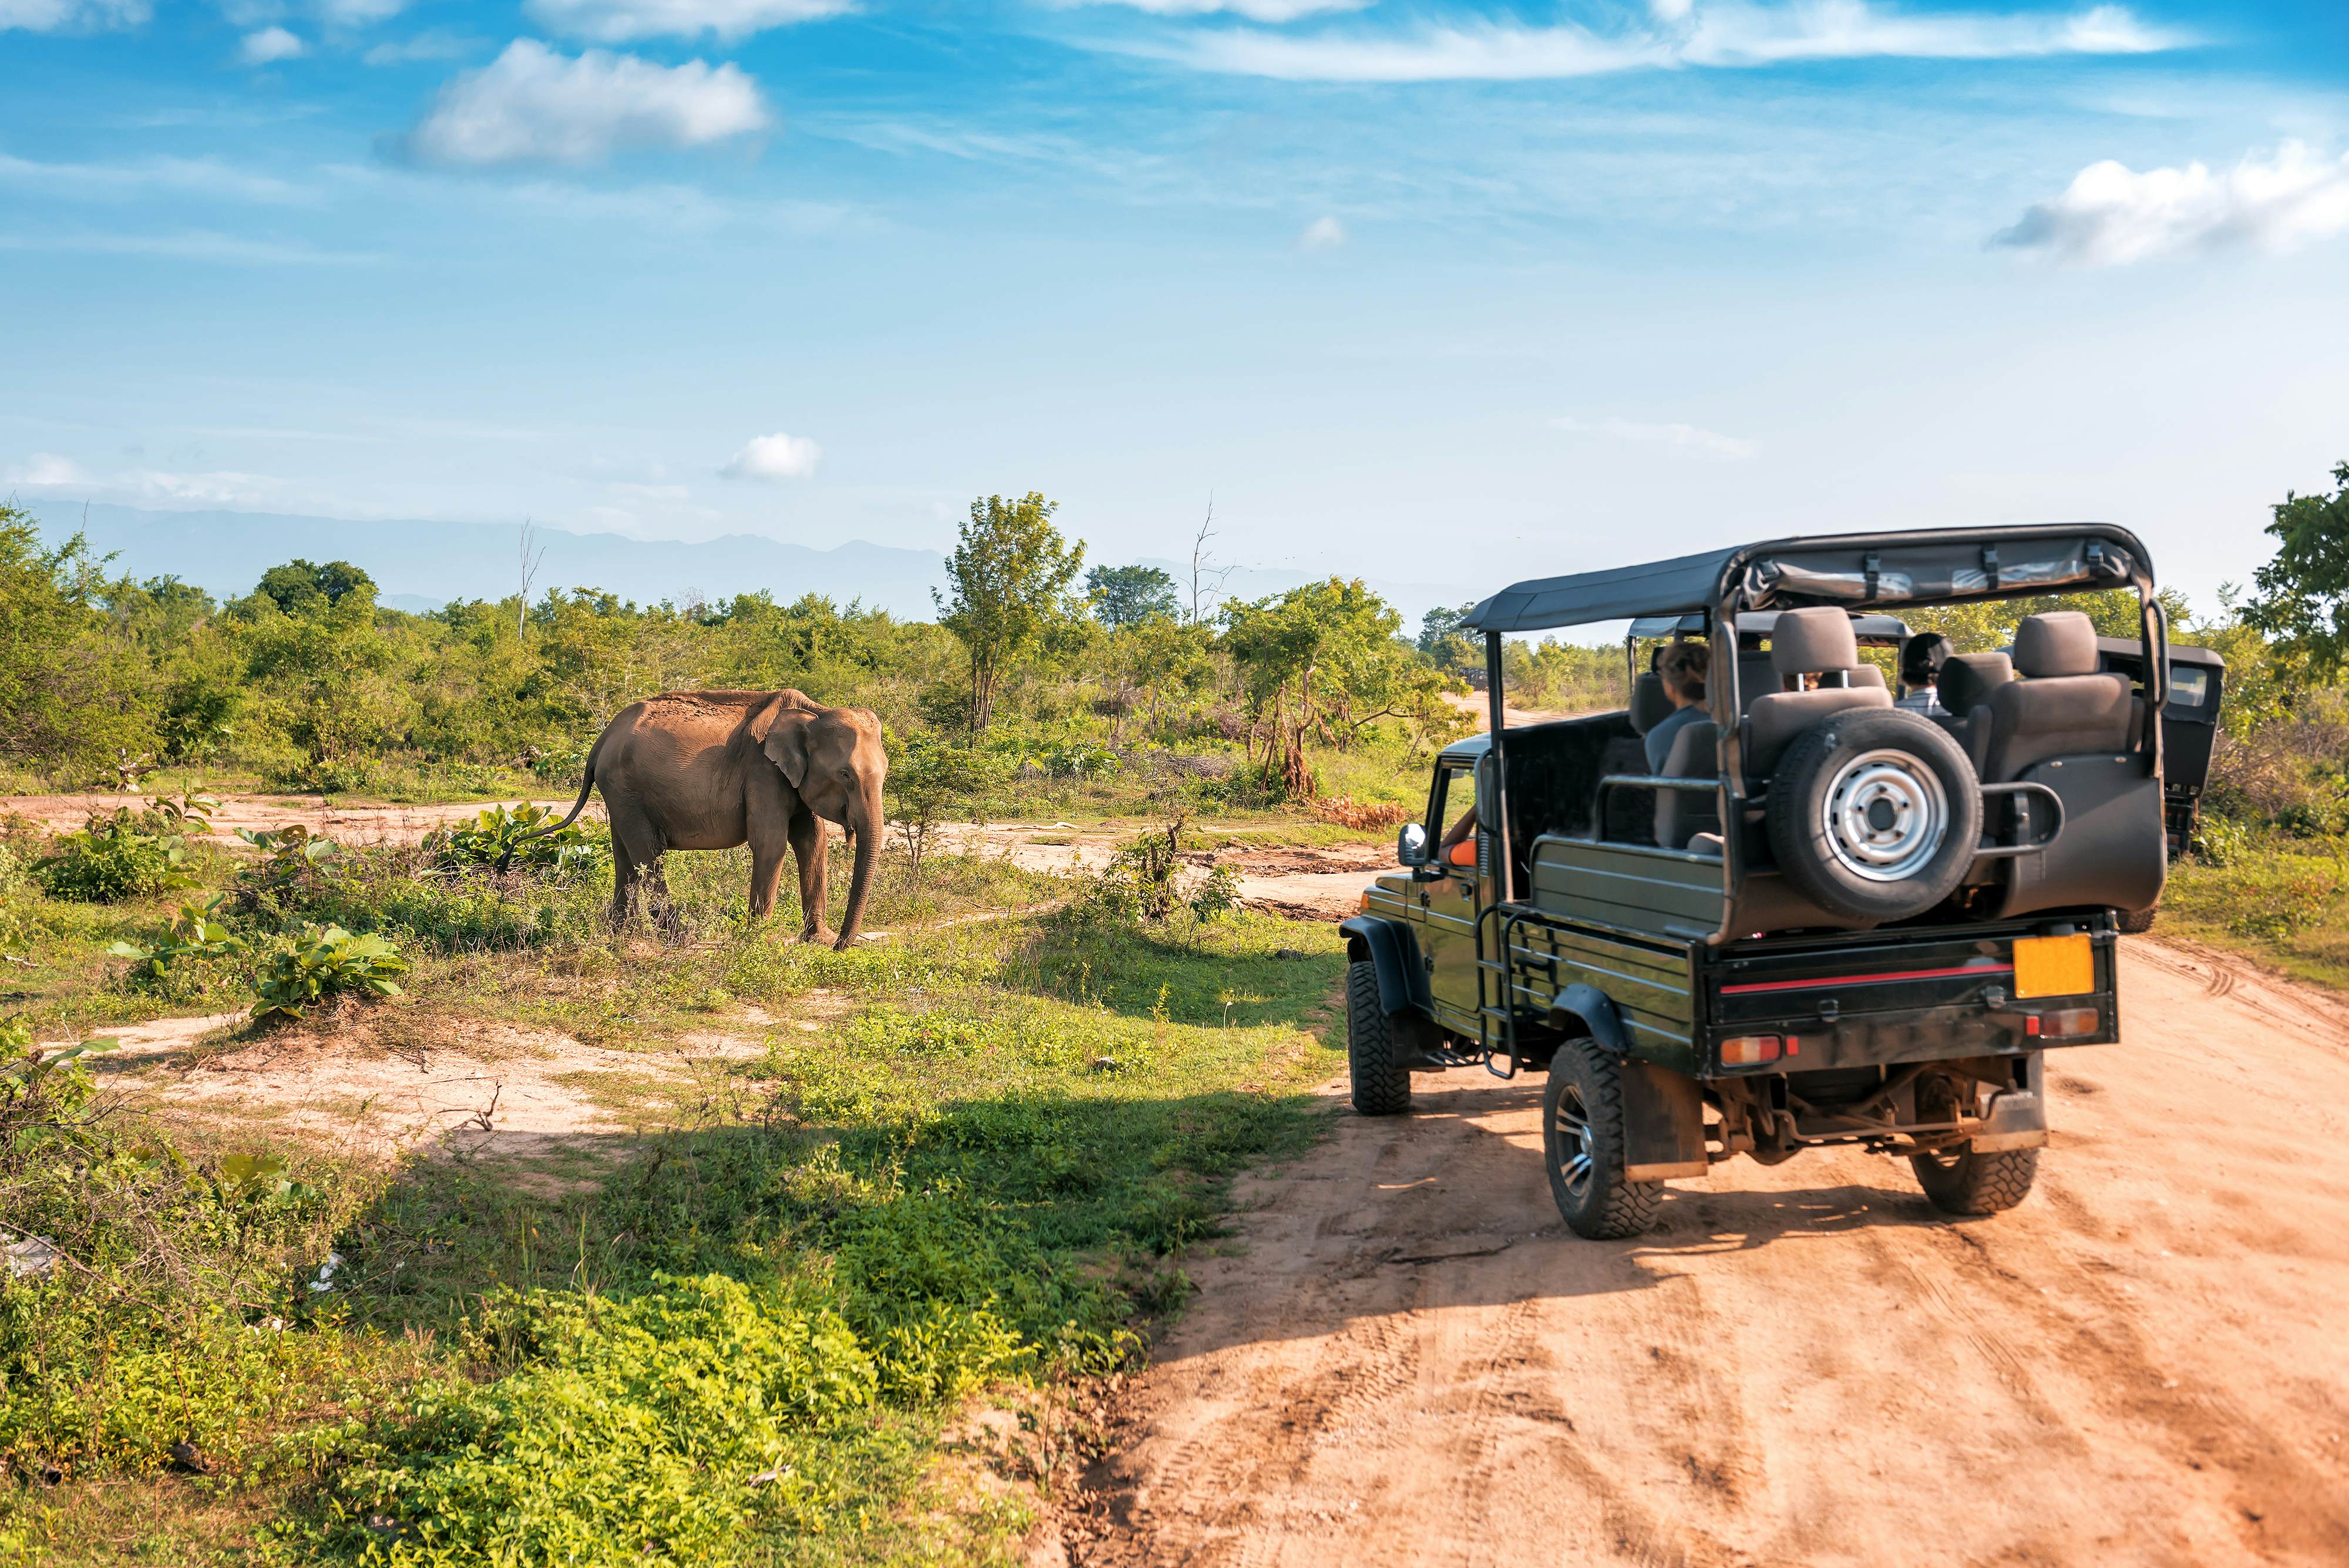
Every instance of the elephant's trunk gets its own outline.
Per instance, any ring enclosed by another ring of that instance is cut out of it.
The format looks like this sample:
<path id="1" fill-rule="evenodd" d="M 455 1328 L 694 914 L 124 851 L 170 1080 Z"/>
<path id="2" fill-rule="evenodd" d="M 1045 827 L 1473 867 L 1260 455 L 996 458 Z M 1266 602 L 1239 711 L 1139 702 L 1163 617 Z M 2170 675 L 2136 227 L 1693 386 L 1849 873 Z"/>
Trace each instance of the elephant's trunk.
<path id="1" fill-rule="evenodd" d="M 860 932 L 864 908 L 870 891 L 882 830 L 883 816 L 878 785 L 868 791 L 862 806 L 861 820 L 846 824 L 854 837 L 854 858 L 852 878 L 835 949 L 845 950 L 854 943 Z"/>

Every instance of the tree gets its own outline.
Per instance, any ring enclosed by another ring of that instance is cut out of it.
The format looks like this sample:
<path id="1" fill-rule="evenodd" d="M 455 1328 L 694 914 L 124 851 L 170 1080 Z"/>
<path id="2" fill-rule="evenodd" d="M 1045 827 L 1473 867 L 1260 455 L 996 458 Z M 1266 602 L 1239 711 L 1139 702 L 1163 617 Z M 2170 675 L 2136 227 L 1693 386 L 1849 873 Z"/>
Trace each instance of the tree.
<path id="1" fill-rule="evenodd" d="M 1096 617 L 1114 633 L 1131 629 L 1153 615 L 1174 616 L 1180 607 L 1175 581 L 1170 574 L 1160 568 L 1136 565 L 1116 567 L 1097 566 L 1086 573 L 1085 585 Z"/>
<path id="2" fill-rule="evenodd" d="M 1484 651 L 1476 637 L 1464 628 L 1466 618 L 1475 607 L 1473 602 L 1454 607 L 1438 607 L 1425 612 L 1415 647 L 1439 669 L 1458 674 L 1483 667 Z"/>
<path id="3" fill-rule="evenodd" d="M 1412 678 L 1398 666 L 1407 661 L 1432 681 L 1438 678 L 1394 640 L 1402 618 L 1360 581 L 1333 578 L 1253 602 L 1225 606 L 1226 648 L 1242 669 L 1254 711 L 1269 714 L 1268 773 L 1277 748 L 1280 782 L 1288 794 L 1299 798 L 1314 794 L 1317 784 L 1304 759 L 1304 739 L 1310 730 L 1335 742 L 1411 696 Z"/>
<path id="4" fill-rule="evenodd" d="M 935 844 L 939 826 L 954 814 L 975 820 L 984 817 L 992 804 L 990 794 L 1003 782 L 1001 763 L 985 753 L 950 744 L 933 735 L 917 733 L 904 740 L 892 756 L 886 781 L 886 821 L 897 830 L 909 859 L 909 877 L 919 881 L 925 858 Z"/>
<path id="5" fill-rule="evenodd" d="M 345 561 L 334 561 L 319 566 L 305 559 L 298 558 L 264 572 L 255 595 L 271 600 L 282 613 L 299 616 L 327 607 L 340 606 L 346 598 L 357 593 L 371 607 L 377 592 L 376 585 L 367 572 Z"/>
<path id="6" fill-rule="evenodd" d="M 2276 639 L 2282 650 L 2304 655 L 2318 676 L 2334 675 L 2349 659 L 2349 461 L 2333 468 L 2334 493 L 2302 496 L 2288 491 L 2285 500 L 2272 508 L 2273 519 L 2264 531 L 2280 541 L 2276 556 L 2255 574 L 2256 596 L 2242 607 L 2242 623 Z"/>
<path id="7" fill-rule="evenodd" d="M 1066 545 L 1050 520 L 1058 507 L 1035 491 L 1013 502 L 996 494 L 973 501 L 969 520 L 959 527 L 957 547 L 946 563 L 949 591 L 932 590 L 941 623 L 963 643 L 968 653 L 973 698 L 972 730 L 982 732 L 988 727 L 1000 679 L 1008 664 L 1033 643 L 1050 622 L 1066 613 L 1062 601 L 1082 564 L 1085 544 Z"/>
<path id="8" fill-rule="evenodd" d="M 134 644 L 108 634 L 106 617 L 96 606 L 103 584 L 102 563 L 91 557 L 79 534 L 55 550 L 43 548 L 29 513 L 0 504 L 0 757 L 53 765 L 93 761 L 140 738 L 139 675 Z"/>

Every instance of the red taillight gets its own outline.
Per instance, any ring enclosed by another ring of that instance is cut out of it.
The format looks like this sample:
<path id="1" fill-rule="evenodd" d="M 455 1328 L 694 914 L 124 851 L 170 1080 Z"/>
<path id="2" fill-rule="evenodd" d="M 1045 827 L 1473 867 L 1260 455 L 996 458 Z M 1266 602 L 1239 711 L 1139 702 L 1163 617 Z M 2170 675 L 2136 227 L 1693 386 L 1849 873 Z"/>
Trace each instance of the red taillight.
<path id="1" fill-rule="evenodd" d="M 2044 1014 L 2034 1021 L 2039 1026 L 2036 1032 L 2043 1037 L 2051 1038 L 2073 1037 L 2096 1033 L 2101 1025 L 2100 1012 L 2095 1006 L 2062 1010 Z"/>
<path id="2" fill-rule="evenodd" d="M 1780 1036 L 1770 1034 L 1731 1038 L 1721 1043 L 1720 1056 L 1723 1066 L 1758 1065 L 1777 1060 L 1781 1054 L 1782 1041 Z"/>

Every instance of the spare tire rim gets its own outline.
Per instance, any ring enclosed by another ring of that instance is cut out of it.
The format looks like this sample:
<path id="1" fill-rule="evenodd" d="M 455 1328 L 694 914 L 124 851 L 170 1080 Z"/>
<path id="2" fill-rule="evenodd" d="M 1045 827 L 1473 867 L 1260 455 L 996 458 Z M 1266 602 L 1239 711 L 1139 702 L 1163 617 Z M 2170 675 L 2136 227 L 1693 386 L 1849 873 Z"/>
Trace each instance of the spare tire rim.
<path id="1" fill-rule="evenodd" d="M 1850 759 L 1836 773 L 1825 795 L 1822 827 L 1830 852 L 1843 867 L 1862 879 L 1889 883 L 1909 879 L 1934 860 L 1947 837 L 1950 817 L 1947 794 L 1938 775 L 1922 759 L 1904 751 L 1879 748 Z"/>

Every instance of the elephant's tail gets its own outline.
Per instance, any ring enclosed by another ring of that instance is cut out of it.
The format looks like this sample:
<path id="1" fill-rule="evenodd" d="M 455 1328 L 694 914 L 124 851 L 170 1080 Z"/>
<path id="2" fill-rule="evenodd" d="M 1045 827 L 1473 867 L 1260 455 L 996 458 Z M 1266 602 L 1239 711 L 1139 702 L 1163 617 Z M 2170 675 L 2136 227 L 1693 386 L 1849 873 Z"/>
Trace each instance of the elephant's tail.
<path id="1" fill-rule="evenodd" d="M 512 839 L 499 862 L 498 869 L 502 875 L 511 869 L 515 851 L 521 843 L 562 831 L 576 821 L 585 805 L 595 782 L 596 761 L 609 731 L 609 726 L 600 736 L 585 760 L 580 790 L 570 811 L 562 820 L 517 836 Z"/>

